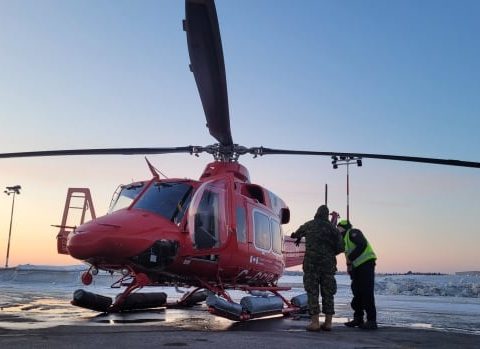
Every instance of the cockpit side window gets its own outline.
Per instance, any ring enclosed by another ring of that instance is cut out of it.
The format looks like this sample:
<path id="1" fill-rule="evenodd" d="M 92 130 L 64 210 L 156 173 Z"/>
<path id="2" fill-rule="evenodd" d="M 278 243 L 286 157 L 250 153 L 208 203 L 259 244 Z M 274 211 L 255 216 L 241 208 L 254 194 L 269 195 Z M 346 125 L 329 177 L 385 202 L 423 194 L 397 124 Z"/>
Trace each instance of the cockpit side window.
<path id="1" fill-rule="evenodd" d="M 144 183 L 133 183 L 135 184 L 123 185 L 119 186 L 113 195 L 111 202 L 110 207 L 108 212 L 111 213 L 119 210 L 124 208 L 128 208 L 138 195 L 140 194 L 144 187 Z"/>
<path id="2" fill-rule="evenodd" d="M 164 217 L 177 224 L 180 222 L 184 215 L 190 200 L 192 188 L 191 186 L 185 183 L 167 182 L 157 182 L 150 186 L 142 196 L 138 200 L 133 207 L 139 209 L 143 209 L 154 213 Z"/>

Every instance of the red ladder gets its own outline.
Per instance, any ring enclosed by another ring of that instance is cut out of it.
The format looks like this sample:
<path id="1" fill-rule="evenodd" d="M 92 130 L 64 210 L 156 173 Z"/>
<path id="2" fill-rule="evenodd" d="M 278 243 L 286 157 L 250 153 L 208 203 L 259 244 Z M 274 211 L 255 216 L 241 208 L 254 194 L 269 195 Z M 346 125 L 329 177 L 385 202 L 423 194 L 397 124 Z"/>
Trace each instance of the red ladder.
<path id="1" fill-rule="evenodd" d="M 70 209 L 78 209 L 82 210 L 79 225 L 83 224 L 85 220 L 86 211 L 90 211 L 92 219 L 95 219 L 96 217 L 91 195 L 89 188 L 69 188 L 67 194 L 61 225 L 53 225 L 61 229 L 57 235 L 57 252 L 60 254 L 69 254 L 67 248 L 67 238 L 70 233 L 77 227 L 75 226 L 67 226 L 67 220 L 69 216 Z M 78 198 L 83 199 L 83 203 L 80 204 L 80 206 L 71 206 L 72 198 Z"/>

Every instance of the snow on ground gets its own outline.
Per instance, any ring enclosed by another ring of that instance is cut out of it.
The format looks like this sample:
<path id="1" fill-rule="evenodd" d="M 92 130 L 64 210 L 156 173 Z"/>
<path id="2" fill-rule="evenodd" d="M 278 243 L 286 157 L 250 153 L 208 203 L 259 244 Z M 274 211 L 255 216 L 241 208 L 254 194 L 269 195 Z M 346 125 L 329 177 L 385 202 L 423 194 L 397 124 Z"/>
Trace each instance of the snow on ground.
<path id="1" fill-rule="evenodd" d="M 394 275 L 384 276 L 378 275 L 376 279 L 376 300 L 379 325 L 409 327 L 432 328 L 437 330 L 472 333 L 480 335 L 480 276 L 442 275 Z M 95 278 L 91 286 L 82 286 L 79 275 L 88 268 L 84 265 L 61 267 L 23 265 L 14 268 L 0 269 L 0 327 L 9 328 L 25 328 L 46 327 L 89 320 L 96 316 L 95 312 L 69 305 L 74 291 L 79 288 L 92 292 L 112 297 L 123 291 L 110 287 L 120 276 L 101 273 Z M 352 312 L 349 305 L 351 299 L 350 282 L 348 275 L 337 275 L 336 313 L 335 318 L 337 323 L 352 317 Z M 278 283 L 290 285 L 293 289 L 282 293 L 287 299 L 304 292 L 301 275 L 284 275 Z M 141 292 L 166 292 L 171 301 L 179 298 L 183 295 L 173 288 L 148 287 Z M 237 301 L 243 297 L 244 293 L 237 291 L 230 294 Z"/>
<path id="2" fill-rule="evenodd" d="M 465 297 L 480 298 L 480 276 L 446 275 L 397 275 L 389 276 L 377 277 L 376 290 L 377 294 L 398 295 L 436 296 Z"/>

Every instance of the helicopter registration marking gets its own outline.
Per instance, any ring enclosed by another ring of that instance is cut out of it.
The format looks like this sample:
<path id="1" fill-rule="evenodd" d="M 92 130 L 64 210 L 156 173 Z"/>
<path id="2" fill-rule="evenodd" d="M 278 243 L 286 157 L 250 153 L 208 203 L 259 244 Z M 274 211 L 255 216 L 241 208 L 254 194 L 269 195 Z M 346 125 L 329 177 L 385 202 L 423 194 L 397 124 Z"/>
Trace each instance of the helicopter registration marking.
<path id="1" fill-rule="evenodd" d="M 276 278 L 275 274 L 267 272 L 261 272 L 245 270 L 243 270 L 237 275 L 236 279 L 239 280 L 246 279 L 244 280 L 255 281 L 262 281 L 269 282 L 274 281 L 275 277 Z"/>

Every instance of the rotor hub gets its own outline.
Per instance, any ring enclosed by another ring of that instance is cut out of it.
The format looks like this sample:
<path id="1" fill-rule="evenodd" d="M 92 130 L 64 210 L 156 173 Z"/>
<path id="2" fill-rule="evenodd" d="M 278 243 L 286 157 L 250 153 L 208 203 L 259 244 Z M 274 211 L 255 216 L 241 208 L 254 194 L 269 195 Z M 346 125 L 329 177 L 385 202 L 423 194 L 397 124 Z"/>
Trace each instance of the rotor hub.
<path id="1" fill-rule="evenodd" d="M 250 153 L 255 155 L 253 156 L 261 155 L 261 151 L 258 150 L 261 148 L 247 148 L 243 146 L 237 144 L 227 145 L 223 145 L 219 143 L 215 143 L 217 144 L 209 145 L 204 147 L 192 146 L 191 153 L 198 156 L 199 153 L 205 152 L 212 155 L 216 161 L 225 162 L 237 162 L 240 156 Z"/>

